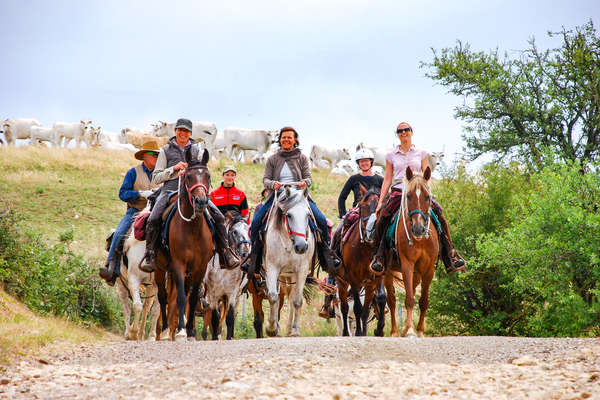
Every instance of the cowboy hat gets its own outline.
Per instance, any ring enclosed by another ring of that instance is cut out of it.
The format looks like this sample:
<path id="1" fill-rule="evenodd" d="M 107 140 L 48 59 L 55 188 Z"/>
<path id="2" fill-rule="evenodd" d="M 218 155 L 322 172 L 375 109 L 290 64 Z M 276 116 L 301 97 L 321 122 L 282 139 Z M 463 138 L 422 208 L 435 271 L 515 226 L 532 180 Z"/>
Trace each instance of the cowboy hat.
<path id="1" fill-rule="evenodd" d="M 153 152 L 157 154 L 157 156 L 160 151 L 160 149 L 156 141 L 153 140 L 151 141 L 144 142 L 140 150 L 135 153 L 134 157 L 139 160 L 143 160 L 143 155 L 147 152 Z"/>

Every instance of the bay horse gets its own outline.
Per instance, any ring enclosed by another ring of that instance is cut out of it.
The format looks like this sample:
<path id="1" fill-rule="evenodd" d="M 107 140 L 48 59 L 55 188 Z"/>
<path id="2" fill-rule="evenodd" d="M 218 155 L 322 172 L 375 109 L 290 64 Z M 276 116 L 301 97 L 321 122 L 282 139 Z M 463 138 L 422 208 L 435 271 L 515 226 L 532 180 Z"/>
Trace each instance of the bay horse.
<path id="1" fill-rule="evenodd" d="M 428 166 L 423 174 L 413 173 L 411 169 L 407 167 L 403 187 L 401 204 L 396 221 L 394 247 L 400 261 L 400 265 L 394 262 L 390 264 L 391 271 L 387 278 L 389 286 L 391 277 L 396 272 L 401 272 L 405 290 L 405 305 L 407 313 L 406 318 L 402 332 L 402 336 L 415 336 L 413 325 L 413 319 L 414 297 L 417 286 L 421 283 L 421 295 L 419 301 L 420 315 L 417 327 L 417 337 L 423 337 L 425 329 L 425 318 L 428 307 L 429 288 L 434 276 L 435 264 L 437 260 L 439 251 L 438 232 L 432 225 L 432 215 L 431 211 L 432 197 L 428 182 L 431 176 L 431 171 Z M 390 307 L 390 313 L 395 317 L 395 297 L 392 304 L 388 303 Z"/>
<path id="2" fill-rule="evenodd" d="M 234 335 L 235 310 L 239 302 L 241 292 L 246 283 L 245 275 L 240 267 L 232 269 L 224 269 L 220 267 L 219 255 L 215 254 L 208 264 L 207 271 L 204 278 L 205 298 L 207 304 L 203 309 L 204 325 L 202 336 L 205 340 L 207 336 L 206 328 L 210 325 L 213 340 L 217 340 L 222 328 L 223 320 L 225 320 L 227 329 L 226 339 L 231 340 Z M 230 212 L 225 213 L 225 221 L 227 229 L 229 242 L 240 259 L 246 259 L 250 253 L 251 245 L 248 234 L 249 228 L 247 221 L 238 213 Z"/>
<path id="3" fill-rule="evenodd" d="M 207 166 L 209 154 L 205 148 L 200 161 L 192 158 L 191 146 L 185 150 L 184 158 L 188 166 L 179 177 L 176 211 L 169 224 L 169 253 L 159 247 L 157 254 L 157 268 L 155 272 L 155 279 L 158 286 L 158 298 L 160 303 L 163 334 L 161 334 L 161 340 L 167 328 L 168 319 L 166 313 L 167 294 L 166 281 L 167 272 L 177 293 L 177 307 L 169 308 L 169 313 L 177 312 L 177 325 L 171 335 L 176 340 L 188 338 L 190 340 L 195 339 L 195 311 L 198 300 L 199 288 L 204 278 L 208 262 L 214 254 L 214 247 L 212 234 L 205 215 L 209 197 L 210 179 L 210 172 Z M 188 306 L 187 321 L 186 320 L 186 305 Z"/>
<path id="4" fill-rule="evenodd" d="M 379 336 L 384 336 L 385 312 L 385 305 L 386 299 L 382 276 L 377 276 L 371 272 L 369 266 L 371 255 L 375 251 L 373 239 L 366 236 L 366 222 L 375 211 L 380 197 L 379 190 L 372 188 L 367 190 L 361 184 L 360 188 L 361 196 L 357 204 L 359 215 L 358 220 L 350 226 L 347 240 L 340 243 L 342 259 L 341 267 L 336 274 L 336 280 L 343 324 L 343 336 L 349 336 L 348 325 L 348 294 L 350 293 L 353 299 L 353 309 L 355 317 L 355 336 L 363 336 L 367 335 L 367 323 L 369 316 L 371 304 L 374 298 L 376 302 L 378 323 L 374 335 Z M 361 287 L 365 290 L 364 304 L 361 304 Z"/>
<path id="5" fill-rule="evenodd" d="M 297 188 L 298 182 L 283 184 L 283 189 L 274 193 L 275 198 L 269 214 L 264 240 L 264 265 L 270 309 L 266 332 L 270 336 L 277 336 L 279 332 L 279 322 L 280 296 L 282 285 L 287 293 L 290 311 L 287 334 L 291 336 L 299 336 L 299 313 L 302 305 L 304 287 L 314 256 L 316 246 L 315 239 L 309 225 L 309 219 L 313 217 L 307 200 L 308 192 L 307 187 L 302 190 Z"/>

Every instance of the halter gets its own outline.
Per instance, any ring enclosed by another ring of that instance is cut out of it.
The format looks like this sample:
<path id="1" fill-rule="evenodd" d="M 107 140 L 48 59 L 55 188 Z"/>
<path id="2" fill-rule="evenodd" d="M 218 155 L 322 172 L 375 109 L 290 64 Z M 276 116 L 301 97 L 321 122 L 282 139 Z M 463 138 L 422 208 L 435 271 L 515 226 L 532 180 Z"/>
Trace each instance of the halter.
<path id="1" fill-rule="evenodd" d="M 420 214 L 424 218 L 427 223 L 427 228 L 425 232 L 425 238 L 428 239 L 431 231 L 431 218 L 419 209 L 415 209 L 409 212 L 407 203 L 408 181 L 405 181 L 403 185 L 401 204 L 400 211 L 402 214 L 402 220 L 404 227 L 405 233 L 408 240 L 409 245 L 413 245 L 413 242 L 407 228 L 405 213 L 408 214 L 409 219 L 413 214 Z M 397 220 L 396 230 L 399 223 L 399 217 Z M 411 224 L 412 227 L 412 221 Z"/>
<path id="2" fill-rule="evenodd" d="M 189 202 L 193 210 L 193 215 L 189 218 L 184 217 L 181 211 L 180 200 L 180 196 L 178 196 L 177 203 L 178 212 L 180 216 L 184 221 L 189 222 L 196 218 L 197 214 L 196 213 L 196 209 L 194 205 L 193 200 L 191 195 L 192 191 L 199 187 L 205 190 L 206 193 L 208 194 L 209 191 L 207 186 L 202 183 L 197 183 L 191 187 L 188 187 L 187 183 L 185 183 L 185 187 L 187 192 Z M 178 186 L 181 187 L 181 176 L 179 176 Z M 198 169 L 202 167 L 193 167 L 191 168 Z"/>
<path id="3" fill-rule="evenodd" d="M 367 217 L 362 217 L 362 206 L 361 208 L 359 204 L 359 232 L 360 242 L 363 243 L 365 242 L 363 235 L 363 226 L 363 222 L 368 220 L 370 217 L 370 213 Z M 371 214 L 375 211 L 370 207 Z"/>
<path id="4" fill-rule="evenodd" d="M 293 242 L 293 240 L 292 236 L 299 236 L 308 239 L 308 232 L 306 233 L 302 233 L 294 231 L 290 228 L 287 217 L 287 213 L 285 213 L 284 216 L 284 220 L 288 235 Z M 277 190 L 276 190 L 274 194 L 275 196 L 275 200 L 272 205 L 269 214 L 270 214 L 272 209 L 274 208 L 276 203 L 278 203 L 279 199 L 278 200 L 279 194 Z M 288 186 L 293 186 L 299 184 L 299 182 L 294 182 L 290 183 L 286 183 L 282 185 L 283 187 Z M 312 212 L 309 206 L 309 212 L 312 216 Z M 307 229 L 309 229 L 308 226 Z"/>
<path id="5" fill-rule="evenodd" d="M 304 234 L 302 233 L 291 230 L 291 229 L 288 222 L 287 215 L 288 214 L 284 214 L 284 219 L 285 223 L 288 233 L 289 236 L 294 235 L 302 237 L 307 238 L 307 234 L 305 232 Z"/>

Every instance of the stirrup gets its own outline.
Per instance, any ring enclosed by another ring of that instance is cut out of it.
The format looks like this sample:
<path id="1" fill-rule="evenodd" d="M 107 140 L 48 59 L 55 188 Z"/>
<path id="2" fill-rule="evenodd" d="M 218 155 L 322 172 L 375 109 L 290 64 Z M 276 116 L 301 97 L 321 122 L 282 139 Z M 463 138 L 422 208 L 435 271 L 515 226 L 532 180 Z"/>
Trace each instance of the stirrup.
<path id="1" fill-rule="evenodd" d="M 140 270 L 147 273 L 151 273 L 155 271 L 156 267 L 156 258 L 155 254 L 147 253 L 141 261 L 138 267 Z"/>

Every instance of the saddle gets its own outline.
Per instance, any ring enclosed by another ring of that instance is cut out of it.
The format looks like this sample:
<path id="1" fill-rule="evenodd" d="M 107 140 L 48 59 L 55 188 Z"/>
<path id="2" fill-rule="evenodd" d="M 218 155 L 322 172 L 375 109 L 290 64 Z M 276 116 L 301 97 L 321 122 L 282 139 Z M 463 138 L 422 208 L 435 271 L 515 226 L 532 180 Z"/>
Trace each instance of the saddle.
<path id="1" fill-rule="evenodd" d="M 167 208 L 163 214 L 163 219 L 161 225 L 159 240 L 159 246 L 163 248 L 166 254 L 170 254 L 169 241 L 169 230 L 168 228 L 173 217 L 178 210 L 178 206 L 176 201 L 170 196 L 170 200 L 171 204 Z M 208 211 L 209 210 L 204 210 L 203 215 L 207 222 L 212 235 L 214 240 L 216 230 L 215 223 Z"/>

